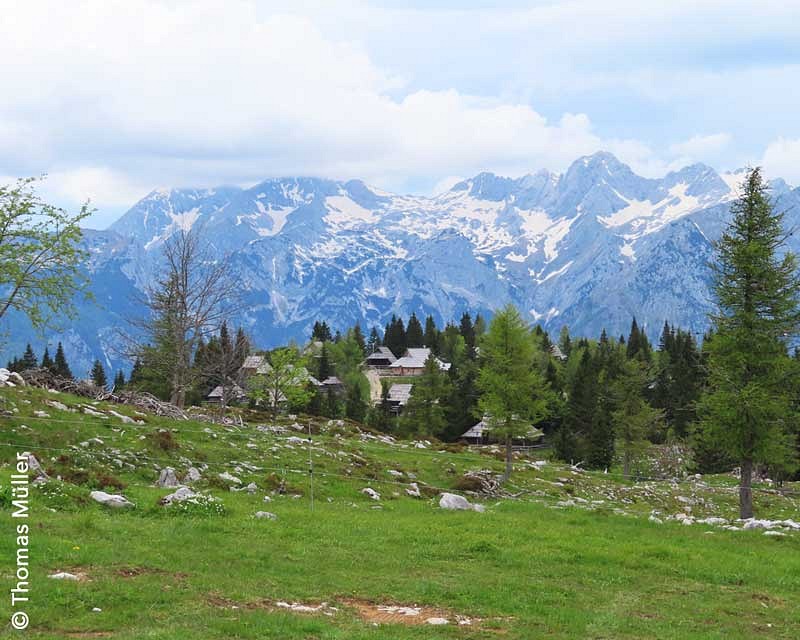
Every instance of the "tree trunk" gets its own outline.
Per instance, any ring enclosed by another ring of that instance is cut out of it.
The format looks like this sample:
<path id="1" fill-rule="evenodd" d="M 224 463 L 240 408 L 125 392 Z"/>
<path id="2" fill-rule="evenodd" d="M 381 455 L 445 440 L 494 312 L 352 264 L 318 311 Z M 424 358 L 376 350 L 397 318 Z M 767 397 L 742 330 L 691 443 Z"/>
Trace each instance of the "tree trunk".
<path id="1" fill-rule="evenodd" d="M 506 436 L 506 464 L 504 476 L 503 478 L 504 482 L 509 480 L 512 472 L 512 440 L 510 436 Z"/>
<path id="2" fill-rule="evenodd" d="M 740 510 L 740 519 L 746 519 L 753 518 L 753 507 L 751 481 L 752 483 L 753 460 L 750 458 L 742 459 L 739 488 Z"/>

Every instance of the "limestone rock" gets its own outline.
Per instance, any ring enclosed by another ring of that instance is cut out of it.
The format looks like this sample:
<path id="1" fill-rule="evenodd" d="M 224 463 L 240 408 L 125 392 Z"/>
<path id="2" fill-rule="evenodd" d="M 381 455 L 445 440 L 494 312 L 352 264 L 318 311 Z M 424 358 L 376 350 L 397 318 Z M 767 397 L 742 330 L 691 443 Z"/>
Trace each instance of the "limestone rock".
<path id="1" fill-rule="evenodd" d="M 111 494 L 101 491 L 92 491 L 90 494 L 90 498 L 103 505 L 113 508 L 133 508 L 135 505 L 122 495 L 115 494 Z"/>
<path id="2" fill-rule="evenodd" d="M 156 483 L 157 486 L 163 488 L 175 488 L 180 486 L 174 469 L 171 467 L 166 467 L 161 470 L 159 477 Z"/>

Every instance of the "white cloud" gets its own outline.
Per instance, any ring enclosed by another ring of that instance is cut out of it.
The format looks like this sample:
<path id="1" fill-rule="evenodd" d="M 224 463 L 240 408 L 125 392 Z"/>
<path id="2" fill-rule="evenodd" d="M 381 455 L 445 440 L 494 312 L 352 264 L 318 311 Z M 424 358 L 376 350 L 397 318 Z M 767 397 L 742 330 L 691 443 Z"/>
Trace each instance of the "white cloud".
<path id="1" fill-rule="evenodd" d="M 670 145 L 669 152 L 674 155 L 681 156 L 686 156 L 690 158 L 702 158 L 710 154 L 715 154 L 730 144 L 732 138 L 730 134 L 726 133 L 718 133 L 709 135 L 696 135 L 684 141 Z"/>
<path id="2" fill-rule="evenodd" d="M 769 144 L 763 155 L 762 164 L 768 177 L 781 177 L 793 184 L 800 184 L 800 139 L 790 139 L 780 138 Z"/>
<path id="3" fill-rule="evenodd" d="M 633 123 L 610 136 L 599 133 L 587 113 L 535 106 L 553 92 L 623 90 L 662 104 L 682 100 L 682 92 L 725 94 L 725 87 L 754 86 L 723 72 L 704 75 L 675 66 L 666 73 L 647 63 L 630 73 L 639 58 L 660 57 L 680 33 L 698 36 L 685 47 L 732 42 L 744 32 L 782 37 L 797 30 L 777 3 L 766 0 L 754 20 L 740 20 L 728 1 L 716 0 L 700 8 L 686 0 L 648 9 L 631 1 L 549 3 L 529 10 L 444 11 L 377 8 L 363 2 L 316 3 L 196 0 L 188 4 L 161 0 L 87 0 L 75 3 L 0 0 L 0 59 L 15 63 L 0 65 L 0 173 L 22 176 L 50 172 L 49 188 L 60 197 L 77 203 L 90 196 L 98 207 L 120 208 L 157 185 L 202 186 L 251 183 L 272 175 L 319 175 L 336 178 L 360 177 L 386 190 L 439 179 L 487 170 L 514 176 L 544 167 L 560 172 L 578 156 L 606 148 L 645 175 L 661 175 L 684 157 L 715 158 L 732 142 L 725 133 L 697 136 L 670 146 L 641 140 Z M 771 75 L 750 68 L 753 78 L 786 85 L 796 68 Z M 712 16 L 722 13 L 730 19 L 708 34 Z M 619 121 L 627 124 L 623 97 L 614 97 L 620 104 Z M 503 86 L 488 88 L 480 82 L 497 77 Z"/>

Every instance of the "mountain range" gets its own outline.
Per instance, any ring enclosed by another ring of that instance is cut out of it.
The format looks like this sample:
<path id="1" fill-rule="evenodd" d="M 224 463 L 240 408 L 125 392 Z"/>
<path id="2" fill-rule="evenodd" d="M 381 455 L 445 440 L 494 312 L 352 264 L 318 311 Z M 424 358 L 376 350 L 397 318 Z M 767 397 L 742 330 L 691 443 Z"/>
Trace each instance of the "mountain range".
<path id="1" fill-rule="evenodd" d="M 66 327 L 45 334 L 50 345 L 61 339 L 76 374 L 82 375 L 97 356 L 111 369 L 128 368 L 115 347 L 116 328 L 143 311 L 136 301 L 158 272 L 163 244 L 174 232 L 199 226 L 219 260 L 225 258 L 246 308 L 232 323 L 243 325 L 259 348 L 308 338 L 313 321 L 324 318 L 335 330 L 360 322 L 363 328 L 385 324 L 392 315 L 432 315 L 440 326 L 467 311 L 486 315 L 511 301 L 530 319 L 555 334 L 565 324 L 573 335 L 597 336 L 604 327 L 612 336 L 628 332 L 632 317 L 655 339 L 665 320 L 700 333 L 706 329 L 711 302 L 709 281 L 713 244 L 726 225 L 744 170 L 723 174 L 697 163 L 656 179 L 639 176 L 608 152 L 600 152 L 576 160 L 563 175 L 543 170 L 514 179 L 483 172 L 434 197 L 390 194 L 357 180 L 343 181 L 299 177 L 269 179 L 250 188 L 162 189 L 151 192 L 105 231 L 86 230 L 84 242 L 90 257 L 86 264 L 95 301 L 78 303 L 78 317 Z M 795 227 L 800 220 L 800 191 L 777 177 L 769 184 L 777 207 L 787 211 L 787 224 Z M 5 356 L 20 353 L 26 343 L 43 344 L 22 317 L 11 318 Z M 800 238 L 789 237 L 790 250 L 800 251 Z"/>

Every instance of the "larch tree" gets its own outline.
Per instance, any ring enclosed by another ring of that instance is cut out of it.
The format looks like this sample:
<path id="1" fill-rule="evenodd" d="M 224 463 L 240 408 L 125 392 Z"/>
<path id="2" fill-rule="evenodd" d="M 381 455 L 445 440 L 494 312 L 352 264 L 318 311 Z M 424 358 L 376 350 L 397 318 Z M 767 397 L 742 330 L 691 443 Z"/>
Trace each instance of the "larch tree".
<path id="1" fill-rule="evenodd" d="M 712 314 L 713 336 L 707 345 L 708 388 L 699 405 L 702 431 L 722 450 L 740 462 L 739 502 L 741 519 L 753 518 L 752 477 L 755 464 L 788 465 L 797 454 L 791 440 L 792 425 L 796 421 L 795 398 L 797 375 L 796 363 L 788 355 L 787 343 L 800 329 L 800 285 L 795 254 L 783 251 L 788 232 L 783 225 L 783 214 L 775 211 L 760 171 L 757 167 L 746 174 L 739 197 L 731 206 L 733 217 L 716 246 L 716 261 L 713 266 L 713 289 L 718 310 Z"/>
<path id="2" fill-rule="evenodd" d="M 139 337 L 130 356 L 139 358 L 169 386 L 169 401 L 180 407 L 184 407 L 186 392 L 196 383 L 198 374 L 191 361 L 202 338 L 218 333 L 225 318 L 232 316 L 237 307 L 237 288 L 230 276 L 227 261 L 214 259 L 207 243 L 201 238 L 201 229 L 175 232 L 163 245 L 163 276 L 149 289 L 143 302 L 150 312 L 144 320 L 131 320 Z"/>
<path id="3" fill-rule="evenodd" d="M 491 435 L 504 441 L 506 449 L 506 466 L 504 479 L 508 480 L 512 472 L 512 439 L 525 437 L 531 429 L 547 417 L 549 410 L 550 391 L 544 378 L 534 366 L 535 347 L 532 336 L 514 305 L 508 305 L 495 315 L 480 344 L 480 366 L 476 385 L 481 394 L 478 404 L 479 414 L 488 421 Z"/>

